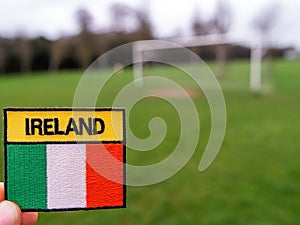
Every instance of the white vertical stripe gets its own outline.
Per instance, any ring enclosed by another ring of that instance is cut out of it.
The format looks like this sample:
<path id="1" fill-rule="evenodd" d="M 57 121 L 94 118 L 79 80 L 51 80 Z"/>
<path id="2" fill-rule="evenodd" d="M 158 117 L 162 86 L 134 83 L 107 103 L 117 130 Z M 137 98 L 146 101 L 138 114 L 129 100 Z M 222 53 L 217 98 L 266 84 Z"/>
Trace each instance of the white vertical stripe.
<path id="1" fill-rule="evenodd" d="M 69 208 L 85 208 L 86 206 L 86 144 L 47 144 L 47 205 L 48 209 Z"/>

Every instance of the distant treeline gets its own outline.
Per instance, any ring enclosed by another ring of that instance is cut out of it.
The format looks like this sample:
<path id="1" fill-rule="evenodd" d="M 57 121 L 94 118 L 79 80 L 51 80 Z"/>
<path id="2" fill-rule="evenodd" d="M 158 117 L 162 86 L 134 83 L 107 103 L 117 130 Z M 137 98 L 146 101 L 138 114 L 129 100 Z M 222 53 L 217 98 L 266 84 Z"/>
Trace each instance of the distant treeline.
<path id="1" fill-rule="evenodd" d="M 39 70 L 43 70 L 56 71 L 61 69 L 82 68 L 87 68 L 91 62 L 106 51 L 122 44 L 139 40 L 149 39 L 153 39 L 153 30 L 148 16 L 146 12 L 142 10 L 138 10 L 130 8 L 124 5 L 115 4 L 111 6 L 112 19 L 113 23 L 111 28 L 107 31 L 102 31 L 96 32 L 91 29 L 92 18 L 88 11 L 81 9 L 77 11 L 76 16 L 77 21 L 80 31 L 77 35 L 64 36 L 55 40 L 50 40 L 44 37 L 29 38 L 21 34 L 13 38 L 4 38 L 0 36 L 0 74 L 4 74 L 14 72 L 20 72 L 24 73 Z M 128 20 L 134 21 L 134 26 L 128 26 Z"/>
<path id="2" fill-rule="evenodd" d="M 0 73 L 25 72 L 45 70 L 54 71 L 62 69 L 85 68 L 100 55 L 109 50 L 122 44 L 134 41 L 146 39 L 152 39 L 152 36 L 145 35 L 137 33 L 104 33 L 100 34 L 90 33 L 83 38 L 79 35 L 67 37 L 64 37 L 54 41 L 48 39 L 44 37 L 37 37 L 32 39 L 18 38 L 10 39 L 0 38 Z"/>
<path id="3" fill-rule="evenodd" d="M 27 73 L 33 71 L 56 71 L 62 69 L 86 68 L 98 57 L 105 52 L 113 48 L 132 41 L 155 39 L 153 27 L 146 9 L 133 9 L 126 5 L 119 3 L 115 3 L 110 8 L 112 24 L 109 29 L 97 31 L 91 29 L 92 18 L 88 11 L 81 9 L 77 11 L 76 16 L 79 31 L 76 35 L 64 36 L 54 40 L 50 40 L 44 37 L 29 38 L 25 35 L 20 34 L 12 38 L 5 38 L 0 36 L 0 74 L 18 73 L 16 72 Z M 198 12 L 195 13 L 191 26 L 194 35 L 206 35 L 215 33 L 226 34 L 231 24 L 230 8 L 224 1 L 220 1 L 216 8 L 214 15 L 210 18 L 206 20 L 201 19 Z M 212 60 L 216 59 L 217 63 L 224 64 L 227 59 L 242 58 L 249 58 L 250 54 L 250 49 L 244 46 L 231 45 L 196 47 L 190 48 L 204 60 Z M 269 49 L 268 53 L 274 56 L 282 56 L 284 49 Z M 180 32 L 173 36 L 181 36 Z M 221 72 L 223 70 L 221 65 Z"/>
<path id="4" fill-rule="evenodd" d="M 64 37 L 54 41 L 49 40 L 44 37 L 39 37 L 31 39 L 19 38 L 10 39 L 0 38 L 0 74 L 21 72 L 24 73 L 34 71 L 56 71 L 62 69 L 86 68 L 94 60 L 102 54 L 110 49 L 129 42 L 153 38 L 152 33 L 143 33 L 138 31 L 133 33 L 114 32 L 98 34 L 92 33 L 86 34 L 86 37 L 82 38 L 81 34 L 68 37 Z M 226 45 L 226 59 L 250 58 L 250 49 L 244 46 L 232 45 Z M 206 47 L 199 47 L 191 48 L 191 50 L 198 54 L 203 60 L 215 60 L 216 56 L 216 46 L 208 46 Z M 279 57 L 283 56 L 285 49 L 269 49 L 269 52 L 275 57 Z M 86 41 L 81 39 L 87 39 Z"/>

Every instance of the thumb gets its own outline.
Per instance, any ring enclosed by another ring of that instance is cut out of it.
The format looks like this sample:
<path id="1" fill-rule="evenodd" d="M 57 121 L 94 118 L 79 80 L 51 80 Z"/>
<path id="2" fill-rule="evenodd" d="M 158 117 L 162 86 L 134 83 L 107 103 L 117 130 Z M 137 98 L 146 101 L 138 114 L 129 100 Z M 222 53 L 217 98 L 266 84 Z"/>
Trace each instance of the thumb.
<path id="1" fill-rule="evenodd" d="M 21 213 L 19 209 L 14 203 L 7 201 L 3 201 L 1 202 L 0 203 L 0 225 L 19 225 L 20 223 Z"/>

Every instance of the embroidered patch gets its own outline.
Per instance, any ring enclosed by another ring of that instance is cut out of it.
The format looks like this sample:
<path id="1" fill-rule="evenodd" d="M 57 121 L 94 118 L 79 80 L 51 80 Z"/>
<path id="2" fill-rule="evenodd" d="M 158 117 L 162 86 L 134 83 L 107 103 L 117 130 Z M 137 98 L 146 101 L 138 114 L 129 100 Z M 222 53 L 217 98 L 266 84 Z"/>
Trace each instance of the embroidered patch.
<path id="1" fill-rule="evenodd" d="M 70 210 L 126 207 L 125 164 L 126 159 L 125 132 L 125 110 L 117 108 L 74 108 L 5 108 L 4 113 L 5 185 L 5 199 L 15 202 L 21 207 L 22 211 L 57 211 Z"/>

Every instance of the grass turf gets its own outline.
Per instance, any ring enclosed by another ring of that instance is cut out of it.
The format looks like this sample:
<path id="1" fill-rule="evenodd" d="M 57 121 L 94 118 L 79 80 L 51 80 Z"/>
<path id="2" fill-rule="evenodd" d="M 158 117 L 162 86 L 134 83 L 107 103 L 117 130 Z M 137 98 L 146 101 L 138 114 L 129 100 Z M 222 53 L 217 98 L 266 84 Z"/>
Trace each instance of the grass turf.
<path id="1" fill-rule="evenodd" d="M 260 96 L 253 96 L 249 91 L 248 63 L 239 61 L 230 64 L 227 73 L 227 77 L 220 81 L 225 97 L 227 109 L 227 127 L 225 139 L 218 157 L 208 170 L 202 173 L 198 172 L 198 165 L 209 135 L 210 117 L 206 101 L 202 94 L 194 97 L 201 122 L 201 134 L 197 150 L 186 166 L 174 176 L 164 182 L 150 186 L 142 187 L 128 187 L 128 209 L 122 209 L 52 213 L 41 213 L 38 224 L 73 224 L 211 224 L 247 224 L 251 225 L 286 224 L 298 224 L 300 220 L 299 210 L 300 206 L 300 171 L 299 162 L 300 154 L 298 150 L 300 145 L 298 119 L 300 92 L 299 61 L 277 61 L 274 66 L 272 76 L 267 77 L 267 83 L 264 87 L 265 93 Z M 72 106 L 73 95 L 80 78 L 81 72 L 64 72 L 53 75 L 42 73 L 25 76 L 9 76 L 0 78 L 0 107 L 20 106 L 29 107 Z M 128 162 L 137 165 L 147 165 L 165 158 L 170 154 L 177 142 L 179 125 L 177 112 L 170 105 L 159 99 L 147 99 L 133 108 L 129 123 L 137 136 L 144 138 L 150 135 L 148 124 L 150 118 L 158 115 L 164 118 L 168 126 L 173 126 L 168 131 L 165 141 L 153 151 L 145 152 L 138 152 L 128 149 Z M 114 96 L 122 86 L 131 80 L 131 70 L 126 70 L 112 81 L 113 89 L 106 90 L 106 99 L 98 104 L 106 106 L 110 104 Z M 177 71 L 167 68 L 148 68 L 147 75 L 156 74 L 158 70 L 180 82 L 187 88 L 194 88 L 193 83 L 181 77 Z M 3 133 L 3 126 L 1 122 L 1 133 Z M 1 163 L 4 156 L 1 151 Z"/>

